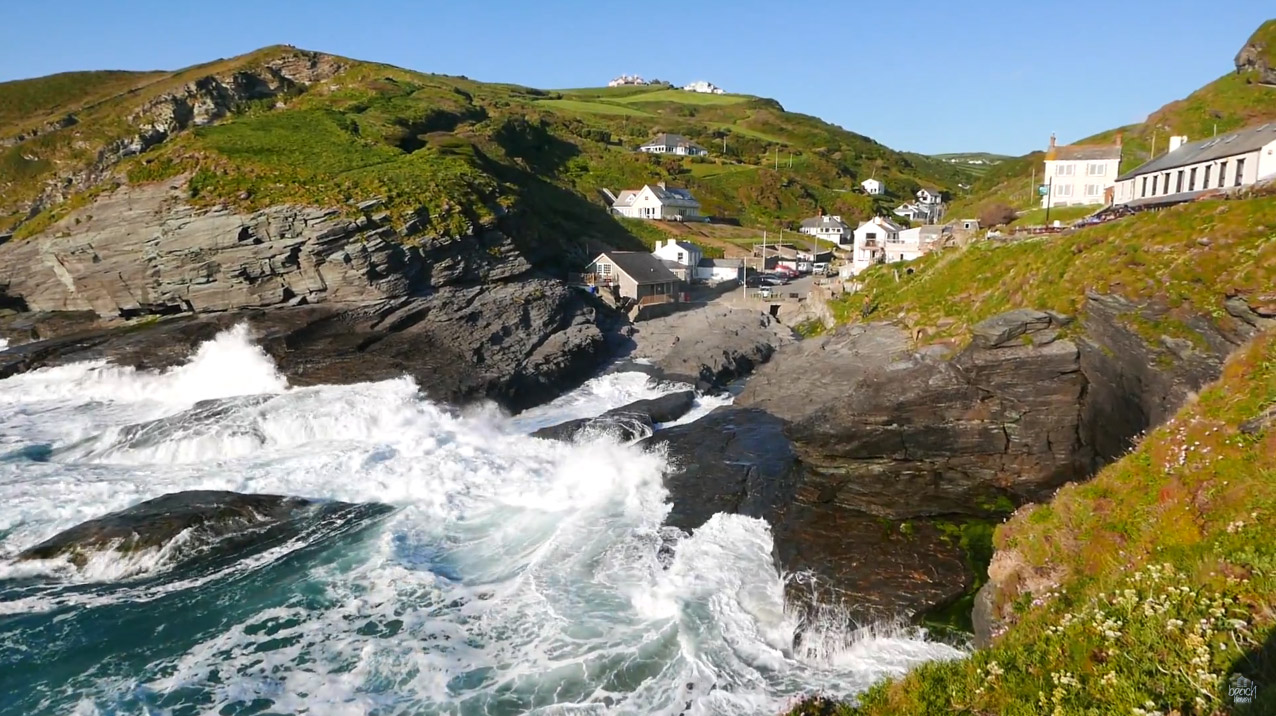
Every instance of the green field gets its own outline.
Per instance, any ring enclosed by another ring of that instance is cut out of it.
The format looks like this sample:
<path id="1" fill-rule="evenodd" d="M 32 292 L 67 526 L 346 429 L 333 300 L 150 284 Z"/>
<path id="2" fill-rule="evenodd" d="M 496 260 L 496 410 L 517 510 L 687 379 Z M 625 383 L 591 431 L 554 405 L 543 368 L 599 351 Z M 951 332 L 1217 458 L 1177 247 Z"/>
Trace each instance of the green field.
<path id="1" fill-rule="evenodd" d="M 648 117 L 653 116 L 648 113 L 632 107 L 623 106 L 606 102 L 596 102 L 568 99 L 548 99 L 535 101 L 536 106 L 550 107 L 552 109 L 595 114 L 639 116 Z"/>
<path id="2" fill-rule="evenodd" d="M 703 105 L 729 105 L 743 103 L 755 98 L 746 95 L 730 94 L 719 95 L 686 91 L 675 89 L 666 89 L 657 91 L 618 97 L 614 101 L 630 103 L 643 102 L 669 102 L 682 104 Z"/>
<path id="3" fill-rule="evenodd" d="M 1086 206 L 1052 207 L 1049 212 L 1049 224 L 1059 221 L 1066 225 L 1092 214 L 1103 208 L 1101 205 Z M 1040 207 L 1022 212 L 1011 224 L 1011 226 L 1039 226 L 1046 225 L 1046 209 Z"/>

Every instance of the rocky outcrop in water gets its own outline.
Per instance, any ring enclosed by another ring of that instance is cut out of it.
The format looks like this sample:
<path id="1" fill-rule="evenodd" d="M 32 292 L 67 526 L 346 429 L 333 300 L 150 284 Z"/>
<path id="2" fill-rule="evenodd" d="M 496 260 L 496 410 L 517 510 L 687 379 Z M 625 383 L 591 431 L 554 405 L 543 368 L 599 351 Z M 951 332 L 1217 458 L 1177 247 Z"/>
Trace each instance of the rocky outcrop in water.
<path id="1" fill-rule="evenodd" d="M 393 510 L 387 505 L 355 505 L 337 502 L 322 503 L 295 497 L 214 491 L 189 491 L 168 494 L 78 525 L 18 554 L 17 561 L 63 559 L 81 567 L 96 553 L 111 551 L 124 555 L 164 548 L 180 537 L 182 541 L 176 561 L 204 555 L 214 549 L 222 553 L 230 553 L 266 538 L 268 530 L 272 539 L 280 538 L 279 527 L 295 534 L 300 528 L 299 519 L 306 517 L 347 519 L 357 515 L 369 519 Z"/>
<path id="2" fill-rule="evenodd" d="M 606 412 L 596 417 L 577 419 L 540 429 L 532 433 L 532 437 L 569 441 L 583 433 L 605 432 L 614 435 L 623 442 L 651 434 L 656 424 L 674 421 L 683 416 L 692 409 L 696 396 L 695 390 L 685 390 L 671 393 L 655 398 L 637 401 Z"/>

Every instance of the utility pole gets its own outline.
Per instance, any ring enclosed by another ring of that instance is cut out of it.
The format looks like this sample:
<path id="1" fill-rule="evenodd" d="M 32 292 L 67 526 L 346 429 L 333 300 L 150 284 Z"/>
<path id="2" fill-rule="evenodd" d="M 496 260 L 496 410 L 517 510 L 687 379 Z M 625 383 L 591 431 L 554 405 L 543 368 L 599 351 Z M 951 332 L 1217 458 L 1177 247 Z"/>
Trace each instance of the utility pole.
<path id="1" fill-rule="evenodd" d="M 1052 193 L 1053 180 L 1053 176 L 1051 176 L 1048 181 L 1047 188 L 1047 199 L 1046 206 L 1045 223 L 1048 228 L 1049 225 L 1049 219 L 1052 203 L 1053 191 Z"/>
<path id="2" fill-rule="evenodd" d="M 778 161 L 779 147 L 780 146 L 776 145 L 775 152 L 775 169 L 778 173 Z"/>

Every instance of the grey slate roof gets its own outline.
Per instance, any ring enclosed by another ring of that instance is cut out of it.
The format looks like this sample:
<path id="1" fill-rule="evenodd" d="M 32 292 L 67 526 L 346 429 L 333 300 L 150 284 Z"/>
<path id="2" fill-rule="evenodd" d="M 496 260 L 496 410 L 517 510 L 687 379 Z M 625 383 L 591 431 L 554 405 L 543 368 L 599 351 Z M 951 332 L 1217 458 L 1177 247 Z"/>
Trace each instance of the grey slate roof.
<path id="1" fill-rule="evenodd" d="M 1121 159 L 1122 148 L 1120 145 L 1066 145 L 1055 148 L 1056 154 L 1055 160 L 1062 161 L 1095 161 Z"/>
<path id="2" fill-rule="evenodd" d="M 669 147 L 676 147 L 681 146 L 704 150 L 704 148 L 680 134 L 666 133 L 659 133 L 653 139 L 642 145 L 642 147 L 660 146 Z"/>
<path id="3" fill-rule="evenodd" d="M 660 258 L 648 252 L 611 251 L 602 253 L 595 261 L 599 258 L 607 258 L 615 265 L 617 269 L 623 272 L 640 285 L 673 282 L 679 282 L 679 278 L 669 270 Z"/>
<path id="4" fill-rule="evenodd" d="M 1256 127 L 1248 128 L 1205 140 L 1184 144 L 1177 149 L 1154 159 L 1129 172 L 1118 177 L 1117 182 L 1138 176 L 1214 160 L 1219 160 L 1257 150 L 1271 142 L 1276 141 L 1276 123 L 1269 123 Z"/>
<path id="5" fill-rule="evenodd" d="M 658 184 L 647 185 L 662 203 L 672 206 L 693 207 L 698 208 L 701 204 L 685 189 L 662 188 Z M 642 189 L 632 190 L 627 189 L 619 193 L 613 206 L 618 207 L 631 206 Z"/>
<path id="6" fill-rule="evenodd" d="M 801 225 L 802 228 L 818 228 L 822 229 L 835 228 L 841 228 L 848 231 L 851 228 L 845 222 L 830 216 L 818 216 L 802 220 Z"/>
<path id="7" fill-rule="evenodd" d="M 710 268 L 714 267 L 723 268 L 733 268 L 737 269 L 744 266 L 744 259 L 721 259 L 703 258 L 698 262 L 698 266 L 704 268 Z"/>

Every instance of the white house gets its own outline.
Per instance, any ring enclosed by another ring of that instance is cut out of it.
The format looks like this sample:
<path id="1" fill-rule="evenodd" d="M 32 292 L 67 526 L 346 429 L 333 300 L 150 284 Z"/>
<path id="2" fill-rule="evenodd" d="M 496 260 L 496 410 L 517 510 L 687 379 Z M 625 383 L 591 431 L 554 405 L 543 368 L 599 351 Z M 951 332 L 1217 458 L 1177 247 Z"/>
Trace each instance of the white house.
<path id="1" fill-rule="evenodd" d="M 706 149 L 681 135 L 668 133 L 660 133 L 647 143 L 638 147 L 638 151 L 657 154 L 671 154 L 683 156 L 704 156 L 709 153 Z"/>
<path id="2" fill-rule="evenodd" d="M 805 219 L 801 223 L 800 232 L 836 243 L 840 246 L 849 246 L 853 240 L 853 229 L 843 221 L 841 216 L 828 216 L 822 215 Z"/>
<path id="3" fill-rule="evenodd" d="M 685 189 L 669 189 L 663 181 L 655 185 L 644 185 L 640 190 L 621 190 L 611 208 L 614 214 L 631 218 L 673 220 L 695 219 L 699 218 L 700 203 Z"/>
<path id="4" fill-rule="evenodd" d="M 1232 189 L 1276 178 L 1276 123 L 1269 123 L 1200 141 L 1188 143 L 1186 137 L 1171 137 L 1170 151 L 1119 177 L 1114 188 L 1114 204 L 1134 206 L 1157 205 L 1189 200 L 1205 192 Z"/>
<path id="5" fill-rule="evenodd" d="M 939 223 L 943 218 L 945 211 L 942 192 L 935 189 L 922 188 L 916 194 L 917 201 L 903 204 L 892 212 L 897 216 L 915 221 L 931 224 Z"/>
<path id="6" fill-rule="evenodd" d="M 706 81 L 700 80 L 685 85 L 682 89 L 686 91 L 714 94 L 725 94 L 724 90 Z"/>
<path id="7" fill-rule="evenodd" d="M 699 261 L 694 273 L 695 279 L 716 283 L 735 280 L 742 283 L 745 279 L 745 261 L 741 259 L 718 259 L 704 258 Z"/>
<path id="8" fill-rule="evenodd" d="M 896 233 L 892 239 L 889 235 L 885 243 L 883 260 L 887 263 L 891 263 L 899 261 L 911 261 L 941 246 L 945 238 L 951 234 L 951 228 L 943 225 L 926 225 L 901 230 Z"/>
<path id="9" fill-rule="evenodd" d="M 885 259 L 886 244 L 898 244 L 901 226 L 884 217 L 875 217 L 856 228 L 854 232 L 854 245 L 851 264 L 853 274 L 858 274 L 868 267 Z"/>
<path id="10" fill-rule="evenodd" d="M 871 178 L 861 182 L 861 186 L 867 195 L 881 195 L 884 191 L 884 186 L 882 182 L 873 178 Z"/>
<path id="11" fill-rule="evenodd" d="M 628 75 L 622 74 L 622 75 L 608 82 L 608 87 L 627 86 L 644 86 L 650 83 L 638 75 Z"/>
<path id="12" fill-rule="evenodd" d="M 697 267 L 703 257 L 703 251 L 693 243 L 670 239 L 666 241 L 658 240 L 652 253 L 665 261 L 672 262 L 683 267 Z"/>
<path id="13" fill-rule="evenodd" d="M 1072 145 L 1061 147 L 1056 146 L 1056 138 L 1052 134 L 1045 160 L 1045 170 L 1043 177 L 1047 186 L 1047 192 L 1042 196 L 1041 204 L 1044 209 L 1047 205 L 1054 207 L 1108 204 L 1108 189 L 1114 186 L 1118 174 L 1122 151 L 1121 136 L 1117 136 L 1117 143 L 1113 145 Z"/>

